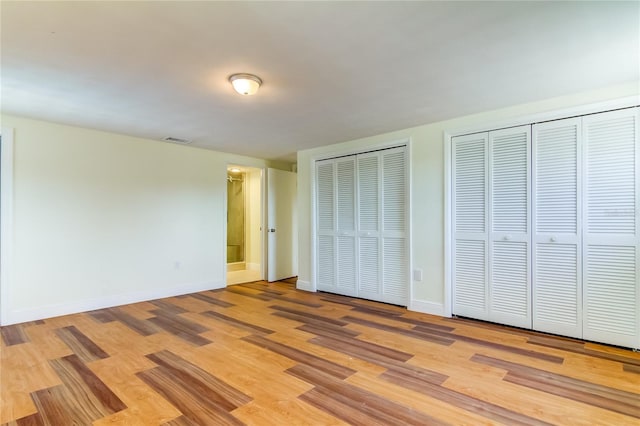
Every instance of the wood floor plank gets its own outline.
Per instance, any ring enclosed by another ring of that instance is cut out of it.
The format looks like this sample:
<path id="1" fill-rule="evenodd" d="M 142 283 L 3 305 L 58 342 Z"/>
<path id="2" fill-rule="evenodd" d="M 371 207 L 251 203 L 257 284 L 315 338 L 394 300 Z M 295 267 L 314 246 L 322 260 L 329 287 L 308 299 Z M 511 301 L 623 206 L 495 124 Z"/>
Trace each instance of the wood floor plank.
<path id="1" fill-rule="evenodd" d="M 323 324 L 327 323 L 333 325 L 342 327 L 348 324 L 348 322 L 343 321 L 327 317 L 322 315 L 311 313 L 307 311 L 300 310 L 278 305 L 270 305 L 269 308 L 275 310 L 287 313 L 292 315 L 288 317 L 282 316 L 289 318 L 294 317 L 301 322 L 317 324 Z"/>
<path id="2" fill-rule="evenodd" d="M 139 334 L 143 336 L 148 336 L 157 333 L 159 329 L 151 324 L 147 320 L 143 320 L 136 318 L 120 309 L 116 308 L 109 309 L 109 314 L 116 320 L 120 322 Z"/>
<path id="3" fill-rule="evenodd" d="M 162 426 L 199 426 L 199 425 L 191 420 L 187 417 L 183 415 L 179 417 L 163 424 Z"/>
<path id="4" fill-rule="evenodd" d="M 629 364 L 625 363 L 624 365 L 623 363 L 623 370 L 627 372 L 638 374 L 640 374 L 640 366 L 633 364 Z"/>
<path id="5" fill-rule="evenodd" d="M 310 354 L 288 346 L 275 342 L 263 337 L 254 335 L 245 337 L 241 339 L 284 356 L 302 364 L 310 366 L 320 372 L 343 379 L 356 372 L 350 368 L 345 367 Z"/>
<path id="6" fill-rule="evenodd" d="M 193 293 L 188 296 L 206 302 L 213 305 L 225 308 L 235 306 L 233 303 L 225 302 L 227 301 L 220 300 L 205 293 Z"/>
<path id="7" fill-rule="evenodd" d="M 420 333 L 413 330 L 396 327 L 361 318 L 349 315 L 342 317 L 342 319 L 351 323 L 358 324 L 392 333 L 404 335 L 415 339 L 424 340 L 441 345 L 448 346 L 454 343 L 455 339 L 436 335 L 426 332 Z"/>
<path id="8" fill-rule="evenodd" d="M 165 299 L 158 300 L 151 301 L 149 302 L 161 309 L 150 311 L 155 314 L 172 315 L 176 315 L 188 312 L 187 310 L 177 305 L 172 303 Z"/>
<path id="9" fill-rule="evenodd" d="M 103 359 L 109 357 L 109 355 L 93 341 L 83 334 L 74 326 L 69 326 L 56 330 L 56 335 L 69 346 L 70 349 L 84 362 L 91 362 L 99 359 Z"/>
<path id="10" fill-rule="evenodd" d="M 64 386 L 57 386 L 55 387 L 37 391 L 32 394 L 33 400 L 43 420 L 44 425 L 48 426 L 67 425 L 83 425 L 90 424 L 94 418 L 90 415 L 94 415 L 96 419 L 101 417 L 99 412 L 94 410 L 88 413 L 83 410 L 73 408 L 70 398 L 65 390 Z M 64 403 L 69 400 L 70 404 Z"/>
<path id="11" fill-rule="evenodd" d="M 270 334 L 274 333 L 274 331 L 248 322 L 242 321 L 232 317 L 213 311 L 205 311 L 200 314 L 226 323 L 238 328 L 258 334 Z"/>
<path id="12" fill-rule="evenodd" d="M 165 373 L 159 368 L 155 368 L 137 374 L 140 378 L 177 408 L 186 417 L 193 422 L 199 425 L 215 424 L 216 425 L 242 425 L 243 423 L 204 395 L 193 393 L 191 389 L 174 380 L 171 375 Z"/>
<path id="13" fill-rule="evenodd" d="M 14 324 L 16 325 L 11 325 L 0 328 L 0 333 L 4 342 L 6 346 L 10 346 L 29 342 L 29 338 L 25 332 L 23 324 Z"/>
<path id="14" fill-rule="evenodd" d="M 197 393 L 206 394 L 208 398 L 214 399 L 218 405 L 225 408 L 227 411 L 231 411 L 253 400 L 246 395 L 195 365 L 183 359 L 167 350 L 152 354 L 146 355 L 150 360 L 167 370 L 170 374 L 179 379 L 192 389 L 192 391 Z"/>
<path id="15" fill-rule="evenodd" d="M 383 398 L 375 394 L 347 383 L 332 376 L 316 371 L 307 365 L 301 364 L 286 370 L 290 374 L 315 385 L 314 389 L 304 394 L 299 398 L 329 413 L 350 423 L 366 425 L 377 424 L 433 425 L 444 425 L 449 424 L 436 419 L 426 414 L 406 407 Z"/>
<path id="16" fill-rule="evenodd" d="M 194 345 L 199 346 L 205 345 L 211 343 L 211 340 L 204 338 L 198 334 L 209 330 L 206 327 L 178 316 L 172 315 L 159 315 L 148 320 L 148 321 L 157 327 L 162 329 Z"/>
<path id="17" fill-rule="evenodd" d="M 44 426 L 44 422 L 40 413 L 38 412 L 31 415 L 6 423 L 7 426 Z"/>
<path id="18" fill-rule="evenodd" d="M 94 420 L 108 414 L 122 410 L 126 408 L 125 404 L 82 362 L 76 354 L 50 361 L 50 363 L 71 394 L 75 395 L 82 396 L 81 400 L 87 403 L 83 409 L 87 411 L 94 410 L 103 413 L 102 416 L 97 416 Z"/>
<path id="19" fill-rule="evenodd" d="M 353 339 L 362 333 L 345 327 L 334 326 L 330 324 L 322 323 L 318 324 L 314 323 L 306 323 L 296 329 L 320 336 L 324 336 L 340 338 L 348 337 Z M 273 315 L 281 316 L 285 318 L 289 318 L 289 313 L 280 313 L 278 312 Z"/>

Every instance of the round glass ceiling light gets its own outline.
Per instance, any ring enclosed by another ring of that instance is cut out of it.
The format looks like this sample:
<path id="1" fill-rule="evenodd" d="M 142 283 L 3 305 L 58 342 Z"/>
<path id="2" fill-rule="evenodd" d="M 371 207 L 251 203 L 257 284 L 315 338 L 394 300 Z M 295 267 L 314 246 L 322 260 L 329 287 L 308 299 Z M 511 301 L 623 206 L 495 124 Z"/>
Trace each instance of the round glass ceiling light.
<path id="1" fill-rule="evenodd" d="M 251 74 L 241 73 L 239 74 L 234 74 L 229 77 L 230 82 L 238 93 L 242 95 L 252 95 L 256 93 L 263 81 L 258 77 Z"/>

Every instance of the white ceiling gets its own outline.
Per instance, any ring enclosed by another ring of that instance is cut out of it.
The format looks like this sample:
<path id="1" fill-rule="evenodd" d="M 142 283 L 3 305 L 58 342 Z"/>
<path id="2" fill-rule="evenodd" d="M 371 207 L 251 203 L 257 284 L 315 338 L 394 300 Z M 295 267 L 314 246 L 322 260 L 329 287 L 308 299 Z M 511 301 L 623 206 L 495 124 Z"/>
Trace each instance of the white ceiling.
<path id="1" fill-rule="evenodd" d="M 368 2 L 19 2 L 1 1 L 1 79 L 2 110 L 7 113 L 154 139 L 170 136 L 193 140 L 195 146 L 263 158 L 295 160 L 295 151 L 487 110 L 617 84 L 640 80 L 640 2 Z M 227 80 L 230 73 L 247 72 L 260 76 L 265 82 L 257 95 L 248 98 L 235 94 Z"/>

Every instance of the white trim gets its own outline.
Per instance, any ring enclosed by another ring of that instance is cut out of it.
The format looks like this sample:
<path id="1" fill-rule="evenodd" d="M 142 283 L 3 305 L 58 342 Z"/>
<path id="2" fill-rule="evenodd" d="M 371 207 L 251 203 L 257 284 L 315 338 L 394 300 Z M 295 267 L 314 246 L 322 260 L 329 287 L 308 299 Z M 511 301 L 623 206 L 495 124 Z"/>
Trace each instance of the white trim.
<path id="1" fill-rule="evenodd" d="M 408 308 L 409 310 L 432 315 L 441 316 L 451 316 L 449 315 L 445 315 L 445 306 L 442 304 L 429 301 L 419 300 L 411 300 Z"/>
<path id="2" fill-rule="evenodd" d="M 408 282 L 407 303 L 407 310 L 411 306 L 414 296 L 413 265 L 413 240 L 412 236 L 413 222 L 413 217 L 412 213 L 413 209 L 412 197 L 413 189 L 412 181 L 413 183 L 411 161 L 413 150 L 413 142 L 412 137 L 409 137 L 405 146 L 405 164 L 406 168 L 405 183 L 406 184 L 405 191 L 406 203 L 405 220 L 406 226 L 405 233 L 407 252 L 409 256 L 407 264 L 407 278 Z"/>
<path id="3" fill-rule="evenodd" d="M 446 131 L 444 134 L 444 159 L 445 163 L 444 167 L 445 175 L 445 203 L 444 222 L 445 226 L 444 245 L 444 291 L 443 316 L 452 317 L 452 285 L 451 281 L 452 259 L 452 213 L 452 200 L 451 175 L 452 171 L 451 167 L 452 155 L 451 143 L 452 135 Z"/>
<path id="4" fill-rule="evenodd" d="M 246 263 L 246 270 L 256 271 L 260 271 L 261 269 L 261 265 L 258 263 Z"/>
<path id="5" fill-rule="evenodd" d="M 159 289 L 106 296 L 64 303 L 54 304 L 14 311 L 7 313 L 7 321 L 5 325 L 15 324 L 25 322 L 90 311 L 100 309 L 159 299 L 210 290 L 224 288 L 226 283 L 222 282 L 207 281 L 205 282 L 185 284 L 175 287 Z"/>
<path id="6" fill-rule="evenodd" d="M 619 109 L 635 107 L 640 105 L 640 96 L 631 96 L 624 98 L 583 105 L 578 105 L 571 107 L 539 113 L 524 115 L 506 119 L 489 121 L 486 123 L 462 127 L 444 131 L 445 135 L 454 136 L 498 130 L 505 128 L 534 124 L 549 121 L 609 111 Z"/>
<path id="7" fill-rule="evenodd" d="M 13 172 L 14 166 L 14 130 L 11 128 L 1 128 L 1 153 L 0 178 L 1 182 L 0 195 L 1 199 L 0 226 L 0 325 L 7 325 L 10 319 L 9 314 L 10 302 L 11 298 L 10 291 L 12 280 L 13 254 L 13 204 L 14 176 Z"/>
<path id="8" fill-rule="evenodd" d="M 311 292 L 316 292 L 316 290 L 312 283 L 308 281 L 304 281 L 299 279 L 296 282 L 296 289 Z"/>

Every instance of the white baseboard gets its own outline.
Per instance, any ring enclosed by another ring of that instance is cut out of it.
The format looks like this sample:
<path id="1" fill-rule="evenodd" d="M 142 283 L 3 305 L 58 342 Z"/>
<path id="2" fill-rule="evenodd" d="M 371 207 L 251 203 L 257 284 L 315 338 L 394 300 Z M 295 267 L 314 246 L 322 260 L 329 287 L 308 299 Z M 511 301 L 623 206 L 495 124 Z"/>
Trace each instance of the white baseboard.
<path id="1" fill-rule="evenodd" d="M 444 316 L 444 305 L 441 303 L 437 303 L 428 301 L 420 300 L 413 300 L 409 302 L 408 310 L 429 314 L 439 316 Z"/>
<path id="2" fill-rule="evenodd" d="M 6 323 L 3 322 L 2 326 L 50 318 L 100 309 L 158 299 L 192 293 L 215 289 L 224 288 L 224 283 L 208 281 L 206 282 L 186 284 L 181 286 L 168 288 L 105 296 L 99 298 L 82 300 L 65 303 L 48 305 L 32 308 L 10 311 L 6 315 Z"/>
<path id="3" fill-rule="evenodd" d="M 311 282 L 307 281 L 300 280 L 298 279 L 296 283 L 296 287 L 298 290 L 302 290 L 311 292 L 315 292 L 316 291 Z"/>
<path id="4" fill-rule="evenodd" d="M 246 268 L 247 270 L 256 271 L 260 271 L 261 267 L 260 268 L 260 263 L 246 263 Z"/>

